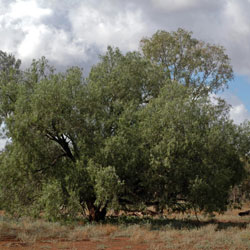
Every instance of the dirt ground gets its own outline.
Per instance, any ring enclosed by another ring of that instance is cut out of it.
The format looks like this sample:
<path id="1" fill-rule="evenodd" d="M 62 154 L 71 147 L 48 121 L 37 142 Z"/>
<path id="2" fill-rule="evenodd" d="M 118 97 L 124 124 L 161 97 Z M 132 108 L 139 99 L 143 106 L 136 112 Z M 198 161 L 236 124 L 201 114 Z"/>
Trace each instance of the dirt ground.
<path id="1" fill-rule="evenodd" d="M 55 250 L 59 249 L 82 250 L 100 250 L 104 249 L 113 250 L 123 250 L 128 249 L 141 250 L 148 249 L 148 246 L 145 244 L 135 244 L 128 239 L 130 238 L 117 238 L 112 240 L 103 238 L 104 239 L 98 239 L 97 241 L 93 240 L 78 241 L 72 242 L 52 240 L 45 240 L 29 245 L 10 239 L 6 239 L 0 242 L 0 250 L 19 250 L 23 249 L 32 250 L 44 249 Z"/>
<path id="2" fill-rule="evenodd" d="M 204 249 L 237 250 L 250 249 L 250 216 L 242 217 L 238 216 L 238 212 L 250 209 L 250 204 L 246 204 L 241 210 L 231 210 L 222 215 L 217 214 L 214 219 L 202 218 L 201 216 L 201 221 L 196 221 L 194 215 L 191 219 L 185 218 L 187 215 L 176 214 L 168 215 L 168 219 L 164 220 L 158 220 L 159 224 L 155 224 L 157 221 L 151 221 L 152 224 L 146 225 L 128 225 L 124 227 L 110 224 L 85 226 L 81 227 L 79 232 L 73 227 L 58 227 L 41 222 L 40 226 L 25 221 L 20 224 L 2 222 L 0 226 L 0 250 L 34 250 L 47 249 L 54 250 L 58 249 L 81 250 L 100 250 L 104 249 L 113 250 L 124 250 L 128 249 L 137 250 L 147 250 L 180 249 L 189 250 Z M 55 235 L 42 237 L 38 235 Z M 39 237 L 31 238 L 37 234 Z"/>

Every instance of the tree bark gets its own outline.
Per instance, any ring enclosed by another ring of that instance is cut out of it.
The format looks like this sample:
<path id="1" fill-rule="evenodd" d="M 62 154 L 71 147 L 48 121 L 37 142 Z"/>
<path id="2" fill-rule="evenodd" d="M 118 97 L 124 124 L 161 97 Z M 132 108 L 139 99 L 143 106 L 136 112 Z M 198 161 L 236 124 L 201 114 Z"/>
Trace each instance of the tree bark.
<path id="1" fill-rule="evenodd" d="M 107 210 L 106 206 L 102 208 L 95 206 L 93 202 L 89 202 L 88 201 L 87 206 L 89 213 L 89 221 L 93 221 L 97 222 L 105 220 L 106 215 L 107 211 Z"/>

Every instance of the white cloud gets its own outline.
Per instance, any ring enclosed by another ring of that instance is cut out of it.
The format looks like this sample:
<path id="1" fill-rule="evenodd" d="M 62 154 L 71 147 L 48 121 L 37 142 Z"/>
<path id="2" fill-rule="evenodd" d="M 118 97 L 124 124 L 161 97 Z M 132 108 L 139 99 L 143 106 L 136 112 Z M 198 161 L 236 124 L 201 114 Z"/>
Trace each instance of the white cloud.
<path id="1" fill-rule="evenodd" d="M 245 35 L 249 33 L 250 28 L 248 24 L 249 24 L 250 20 L 249 19 L 249 13 L 246 13 L 246 9 L 245 11 L 244 6 L 241 2 L 242 1 L 229 0 L 225 6 L 224 13 L 223 13 L 225 17 L 225 23 L 230 29 L 238 34 L 241 34 L 245 36 Z"/>
<path id="2" fill-rule="evenodd" d="M 40 51 L 40 45 L 45 46 L 42 43 L 41 37 L 47 33 L 48 33 L 48 31 L 44 25 L 34 26 L 32 25 L 27 28 L 25 28 L 26 34 L 23 40 L 18 47 L 18 53 L 19 57 L 24 58 L 22 59 L 31 58 L 31 60 L 33 56 L 37 56 L 37 51 Z"/>
<path id="3" fill-rule="evenodd" d="M 4 6 L 8 10 L 0 16 L 0 32 L 1 36 L 0 45 L 0 49 L 9 52 L 15 53 L 17 57 L 20 57 L 25 60 L 25 59 L 35 55 L 35 48 L 39 43 L 39 34 L 41 33 L 41 29 L 44 25 L 41 24 L 42 18 L 50 15 L 54 12 L 49 9 L 40 8 L 35 0 L 18 0 L 14 2 L 10 2 L 8 6 Z"/>
<path id="4" fill-rule="evenodd" d="M 95 62 L 98 55 L 94 56 L 94 51 L 98 53 L 104 51 L 108 45 L 118 46 L 124 51 L 137 49 L 140 39 L 144 36 L 149 36 L 158 29 L 176 30 L 179 26 L 194 32 L 194 36 L 210 42 L 225 46 L 229 55 L 232 59 L 232 63 L 237 74 L 246 74 L 250 76 L 250 0 L 148 0 L 124 0 L 55 0 L 51 1 L 41 0 L 0 0 L 0 49 L 5 51 L 14 53 L 24 61 L 44 55 L 57 64 L 69 65 L 73 63 L 80 63 L 84 65 Z"/>
<path id="5" fill-rule="evenodd" d="M 218 41 L 226 47 L 228 53 L 232 60 L 232 63 L 237 74 L 245 74 L 250 76 L 250 63 L 249 59 L 250 55 L 250 42 L 249 44 L 250 36 L 250 5 L 248 1 L 244 0 L 240 1 L 234 0 L 227 0 L 221 16 L 222 16 L 222 20 L 221 33 L 218 33 Z"/>
<path id="6" fill-rule="evenodd" d="M 245 121 L 246 120 L 250 120 L 250 115 L 248 111 L 244 105 L 244 104 L 240 103 L 242 104 L 235 105 L 237 106 L 232 106 L 231 111 L 230 109 L 230 114 L 231 118 L 235 121 L 235 123 L 239 124 Z"/>
<path id="7" fill-rule="evenodd" d="M 225 93 L 221 95 L 231 106 L 230 111 L 230 116 L 234 121 L 237 124 L 239 124 L 245 121 L 246 120 L 250 120 L 250 113 L 240 99 L 235 95 L 231 93 Z"/>
<path id="8" fill-rule="evenodd" d="M 23 18 L 32 18 L 32 20 L 40 19 L 41 17 L 52 14 L 52 10 L 47 8 L 40 8 L 35 0 L 25 0 L 27 1 L 21 0 L 17 0 L 17 1 L 10 4 L 10 16 L 16 18 L 14 19 Z"/>
<path id="9" fill-rule="evenodd" d="M 30 60 L 34 58 L 38 58 L 44 55 L 50 60 L 59 65 L 64 66 L 70 66 L 70 59 L 74 58 L 75 60 L 85 56 L 85 60 L 88 56 L 84 49 L 84 46 L 78 46 L 71 38 L 69 34 L 63 30 L 59 29 L 54 29 L 56 28 L 46 26 L 46 25 L 41 24 L 36 26 L 30 26 L 26 35 L 18 47 L 17 52 L 19 56 L 25 60 L 26 59 Z"/>
<path id="10" fill-rule="evenodd" d="M 184 10 L 196 7 L 198 4 L 199 6 L 199 0 L 151 0 L 154 5 L 159 8 L 163 8 L 165 10 L 169 12 L 174 11 Z"/>
<path id="11" fill-rule="evenodd" d="M 108 45 L 119 46 L 123 50 L 134 50 L 138 48 L 138 41 L 146 31 L 146 27 L 143 23 L 140 10 L 135 9 L 132 11 L 126 10 L 120 11 L 118 10 L 110 13 L 110 9 L 112 9 L 112 6 L 106 3 L 107 6 L 101 5 L 102 6 L 91 5 L 89 0 L 89 4 L 85 2 L 76 9 L 69 11 L 69 19 L 71 23 L 72 27 L 72 34 L 76 41 L 83 44 L 94 44 L 98 46 L 101 50 L 105 50 Z"/>
<path id="12" fill-rule="evenodd" d="M 43 1 L 29 0 L 19 0 L 10 2 L 5 8 L 8 11 L 0 17 L 0 35 L 4 38 L 0 40 L 0 49 L 14 54 L 23 61 L 25 66 L 30 63 L 31 59 L 45 56 L 59 67 L 64 66 L 71 66 L 75 64 L 84 64 L 88 67 L 96 61 L 99 53 L 105 51 L 108 45 L 116 46 L 120 47 L 123 51 L 134 50 L 138 49 L 138 42 L 142 36 L 146 33 L 147 28 L 142 19 L 141 11 L 138 9 L 124 9 L 124 11 L 120 11 L 117 5 L 117 11 L 112 10 L 115 1 L 106 1 L 102 3 L 95 3 L 95 1 L 72 1 L 71 3 L 63 1 L 54 1 L 47 4 Z M 67 8 L 63 10 L 62 6 Z"/>

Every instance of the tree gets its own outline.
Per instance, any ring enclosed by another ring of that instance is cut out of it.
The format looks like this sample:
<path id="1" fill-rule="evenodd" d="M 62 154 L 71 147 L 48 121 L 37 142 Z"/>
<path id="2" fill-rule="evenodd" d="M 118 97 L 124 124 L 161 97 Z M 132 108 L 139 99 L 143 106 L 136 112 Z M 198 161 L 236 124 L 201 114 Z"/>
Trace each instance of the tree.
<path id="1" fill-rule="evenodd" d="M 227 87 L 227 83 L 233 79 L 233 71 L 231 66 L 229 57 L 225 53 L 225 49 L 221 46 L 212 45 L 196 39 L 192 37 L 192 33 L 179 28 L 176 32 L 158 31 L 150 38 L 145 38 L 141 40 L 141 47 L 143 54 L 153 62 L 161 65 L 165 72 L 167 80 L 168 79 L 179 82 L 189 87 L 193 87 L 196 95 L 206 94 L 211 92 L 215 92 L 224 88 Z"/>
<path id="2" fill-rule="evenodd" d="M 25 213 L 39 215 L 42 210 L 49 219 L 58 219 L 76 215 L 79 211 L 83 213 L 88 210 L 90 220 L 98 221 L 105 218 L 108 208 L 142 209 L 149 205 L 176 207 L 181 206 L 185 208 L 191 207 L 209 212 L 224 210 L 230 188 L 241 181 L 243 171 L 239 151 L 241 143 L 239 137 L 242 135 L 229 120 L 227 106 L 221 101 L 216 105 L 211 104 L 206 93 L 221 88 L 230 78 L 230 65 L 226 71 L 227 57 L 221 65 L 221 49 L 201 49 L 203 54 L 193 53 L 199 46 L 185 46 L 184 55 L 195 56 L 189 67 L 187 59 L 179 60 L 177 71 L 172 71 L 173 65 L 168 69 L 164 63 L 143 55 L 138 52 L 129 52 L 124 55 L 119 50 L 109 47 L 105 55 L 100 57 L 100 62 L 92 68 L 88 78 L 84 79 L 80 68 L 74 66 L 63 73 L 56 73 L 55 69 L 49 65 L 47 59 L 34 60 L 27 70 L 20 73 L 18 60 L 12 59 L 7 64 L 10 70 L 1 70 L 1 75 L 5 76 L 0 83 L 1 94 L 4 101 L 0 102 L 1 117 L 8 131 L 7 135 L 12 141 L 1 154 L 0 173 L 0 198 L 3 208 L 14 214 Z M 183 30 L 176 33 L 186 35 L 188 44 L 193 40 Z M 208 60 L 218 58 L 216 67 Z M 178 49 L 173 51 L 178 59 L 180 55 Z M 9 57 L 4 53 L 7 62 Z M 177 47 L 179 39 L 175 41 Z M 205 80 L 201 81 L 202 74 Z M 237 148 L 235 142 L 239 142 Z"/>

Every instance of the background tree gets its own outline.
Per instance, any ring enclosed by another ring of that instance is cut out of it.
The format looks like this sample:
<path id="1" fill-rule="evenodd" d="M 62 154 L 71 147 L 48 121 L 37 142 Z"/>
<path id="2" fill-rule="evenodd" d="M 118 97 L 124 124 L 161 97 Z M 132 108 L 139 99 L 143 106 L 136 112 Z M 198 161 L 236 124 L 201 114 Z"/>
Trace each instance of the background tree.
<path id="1" fill-rule="evenodd" d="M 244 202 L 249 201 L 250 197 L 250 192 L 249 194 L 250 186 L 250 158 L 249 160 L 250 154 L 250 121 L 246 121 L 241 124 L 237 128 L 238 135 L 238 140 L 236 143 L 240 156 L 241 160 L 243 163 L 246 171 L 243 182 L 241 183 L 232 190 L 232 200 L 238 202 Z"/>

